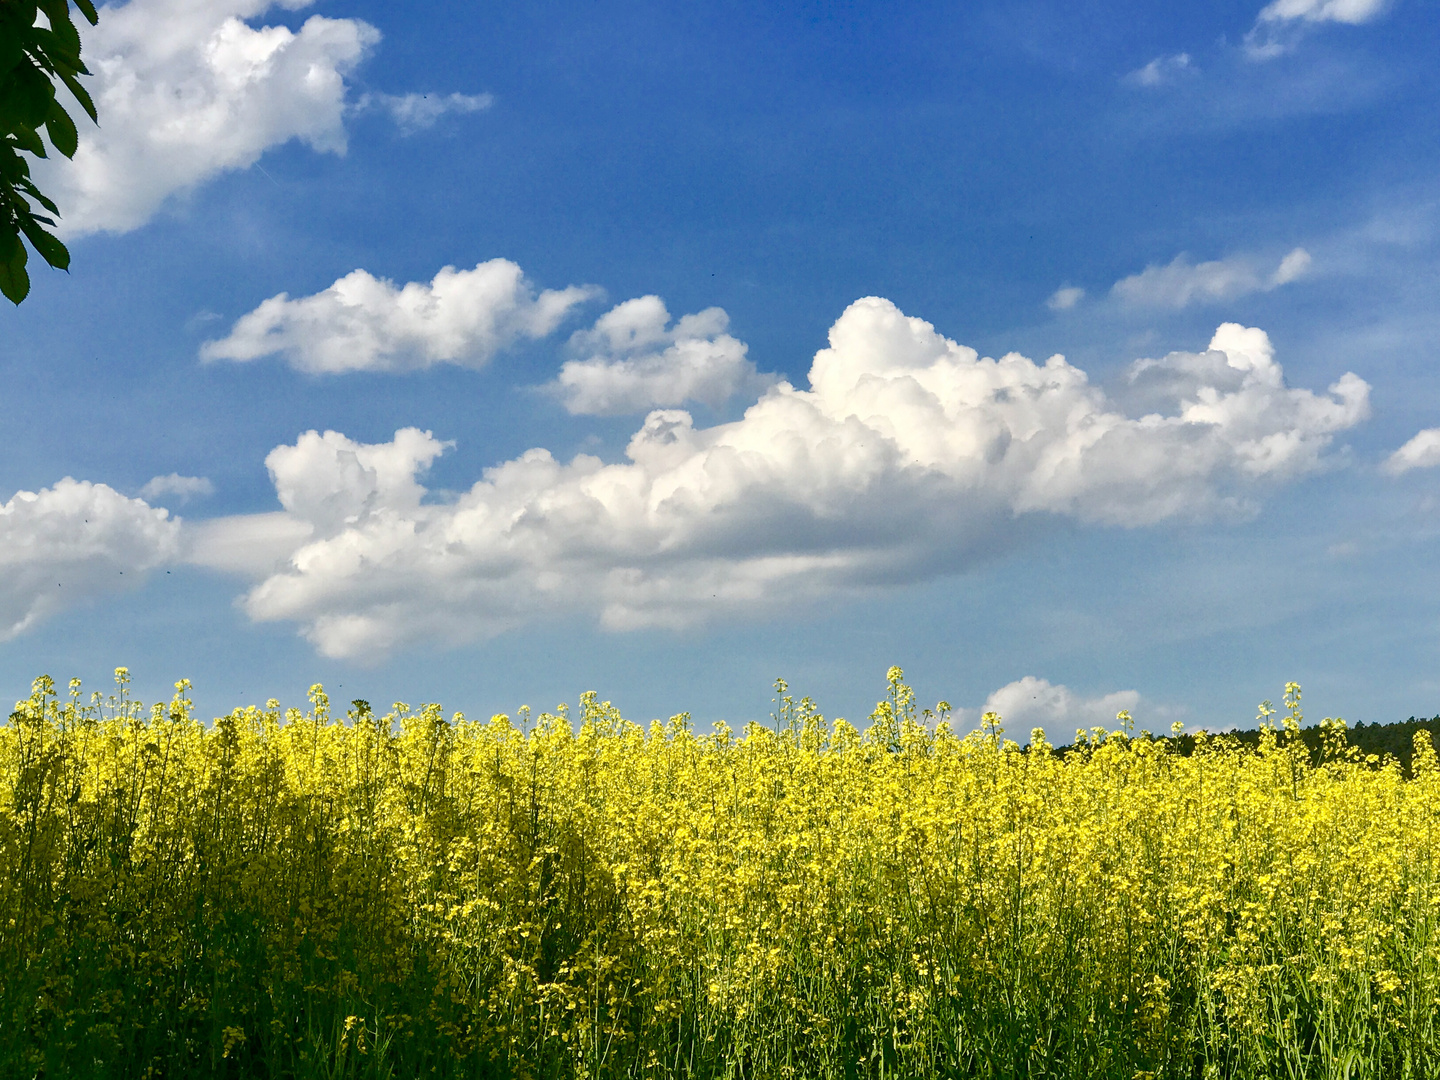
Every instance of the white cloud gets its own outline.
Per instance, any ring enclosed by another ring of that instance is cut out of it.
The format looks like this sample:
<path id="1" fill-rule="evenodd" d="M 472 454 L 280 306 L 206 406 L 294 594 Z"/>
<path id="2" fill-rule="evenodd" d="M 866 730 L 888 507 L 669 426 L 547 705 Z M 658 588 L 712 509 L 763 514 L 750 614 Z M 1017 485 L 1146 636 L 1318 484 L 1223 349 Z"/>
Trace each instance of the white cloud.
<path id="1" fill-rule="evenodd" d="M 1085 292 L 1083 288 L 1072 286 L 1062 286 L 1053 293 L 1047 300 L 1047 306 L 1053 311 L 1063 311 L 1072 309 L 1084 298 Z"/>
<path id="2" fill-rule="evenodd" d="M 214 485 L 208 478 L 187 476 L 173 473 L 167 475 L 154 477 L 141 488 L 139 493 L 144 500 L 153 501 L 170 496 L 183 502 L 195 497 L 205 497 L 214 494 Z"/>
<path id="3" fill-rule="evenodd" d="M 60 204 L 63 230 L 72 235 L 101 231 L 125 232 L 143 225 L 170 195 L 189 189 L 221 172 L 251 166 L 267 149 L 298 138 L 319 152 L 344 153 L 346 75 L 380 39 L 379 31 L 361 20 L 311 16 L 297 32 L 282 26 L 253 27 L 246 22 L 276 8 L 275 0 L 132 0 L 124 5 L 103 7 L 97 27 L 82 29 L 84 57 L 95 78 L 88 84 L 101 119 L 98 127 L 83 121 L 79 148 L 72 162 L 56 157 L 39 165 L 41 186 Z M 287 0 L 277 6 L 293 9 L 306 7 L 310 0 Z"/>
<path id="4" fill-rule="evenodd" d="M 1178 255 L 1167 265 L 1149 265 L 1145 270 L 1117 281 L 1112 288 L 1111 294 L 1127 305 L 1141 307 L 1164 307 L 1180 309 L 1195 303 L 1210 303 L 1229 300 L 1255 292 L 1267 291 L 1292 282 L 1308 271 L 1311 261 L 1309 254 L 1302 248 L 1296 248 L 1286 255 L 1271 274 L 1264 274 L 1256 257 L 1245 255 L 1193 264 L 1185 253 Z"/>
<path id="5" fill-rule="evenodd" d="M 178 554 L 179 526 L 164 509 L 153 509 L 141 500 L 127 498 L 108 486 L 66 478 L 38 492 L 20 491 L 0 507 L 0 641 L 13 638 L 52 614 L 95 597 L 139 583 L 143 574 Z"/>
<path id="6" fill-rule="evenodd" d="M 444 266 L 429 283 L 410 282 L 401 287 L 358 268 L 320 293 L 292 300 L 286 292 L 270 298 L 236 322 L 226 338 L 205 343 L 199 352 L 203 360 L 248 361 L 279 354 L 293 367 L 306 372 L 330 374 L 351 371 L 415 371 L 445 362 L 478 369 L 490 361 L 497 352 L 522 340 L 542 338 L 553 332 L 574 307 L 600 294 L 594 286 L 576 286 L 537 293 L 516 263 L 496 258 L 465 271 Z"/>
<path id="7" fill-rule="evenodd" d="M 336 432 L 307 433 L 293 446 L 276 447 L 265 459 L 279 499 L 284 509 L 324 534 L 332 534 L 379 514 L 416 515 L 426 490 L 415 479 L 451 444 L 436 440 L 430 433 L 411 428 L 399 431 L 391 443 L 374 445 L 356 444 Z"/>
<path id="8" fill-rule="evenodd" d="M 1053 684 L 1042 678 L 1027 675 L 991 693 L 982 708 L 961 710 L 956 716 L 960 726 L 976 726 L 985 712 L 999 713 L 1007 736 L 1022 742 L 1033 728 L 1044 728 L 1050 738 L 1068 738 L 1075 729 L 1102 726 L 1108 731 L 1116 728 L 1116 714 L 1124 709 L 1135 717 L 1138 729 L 1144 718 L 1139 713 L 1142 703 L 1141 695 L 1136 690 L 1124 690 L 1089 698 L 1079 695 L 1063 684 Z M 1147 709 L 1157 717 L 1171 711 L 1161 708 Z"/>
<path id="9" fill-rule="evenodd" d="M 671 327 L 669 312 L 660 297 L 651 295 L 628 300 L 599 318 L 592 329 L 574 334 L 569 345 L 584 358 L 565 362 L 557 379 L 546 388 L 558 394 L 571 414 L 616 415 L 696 401 L 715 407 L 742 393 L 757 394 L 776 380 L 759 374 L 747 356 L 747 345 L 728 334 L 728 315 L 718 307 L 682 317 Z"/>
<path id="10" fill-rule="evenodd" d="M 1423 429 L 1391 455 L 1382 466 L 1382 470 L 1389 475 L 1398 476 L 1412 469 L 1421 468 L 1432 468 L 1440 464 L 1440 428 Z"/>
<path id="11" fill-rule="evenodd" d="M 314 528 L 302 519 L 284 512 L 273 512 L 187 523 L 183 537 L 185 558 L 191 562 L 224 572 L 262 578 L 281 571 L 287 566 L 290 556 L 314 535 Z"/>
<path id="12" fill-rule="evenodd" d="M 1287 254 L 1271 276 L 1270 281 L 1271 287 L 1277 287 L 1297 280 L 1308 272 L 1312 262 L 1312 258 L 1304 248 L 1296 248 Z"/>
<path id="13" fill-rule="evenodd" d="M 1386 13 L 1390 6 L 1389 0 L 1275 0 L 1259 12 L 1255 25 L 1244 38 L 1245 54 L 1252 60 L 1268 60 L 1291 51 L 1310 29 L 1324 23 L 1358 25 L 1373 21 Z"/>
<path id="14" fill-rule="evenodd" d="M 410 134 L 433 127 L 446 114 L 467 114 L 485 110 L 493 105 L 493 95 L 439 94 L 409 93 L 402 95 L 393 95 L 381 93 L 366 93 L 357 103 L 356 110 L 380 109 L 389 114 L 403 134 Z"/>
<path id="15" fill-rule="evenodd" d="M 334 432 L 307 434 L 267 458 L 283 507 L 305 539 L 277 572 L 261 572 L 242 605 L 255 620 L 294 620 L 323 654 L 369 658 L 421 640 L 463 641 L 549 614 L 593 614 L 611 628 L 683 625 L 720 612 L 751 615 L 853 591 L 959 571 L 1007 548 L 1020 518 L 1058 517 L 1121 526 L 1250 513 L 1264 489 L 1321 467 L 1332 438 L 1368 416 L 1367 384 L 1347 373 L 1325 395 L 1286 387 L 1264 331 L 1225 324 L 1205 351 L 1136 362 L 1124 392 L 1142 408 L 1130 415 L 1059 355 L 1040 365 L 1016 354 L 984 360 L 881 298 L 853 303 L 831 329 L 829 347 L 816 354 L 808 390 L 774 385 L 738 421 L 699 429 L 683 410 L 653 411 L 628 444 L 625 462 L 608 465 L 584 453 L 563 464 L 542 448 L 490 469 L 469 491 L 442 505 L 428 500 L 418 478 L 444 447 L 431 434 L 406 428 L 391 443 L 365 446 Z M 245 530 L 254 519 L 213 522 L 208 544 L 220 549 L 225 529 Z M 220 566 L 197 550 L 194 561 Z"/>
<path id="16" fill-rule="evenodd" d="M 1158 57 L 1138 69 L 1127 74 L 1122 81 L 1132 86 L 1147 87 L 1155 87 L 1168 84 L 1183 76 L 1196 74 L 1198 71 L 1188 53 L 1179 53 L 1174 55 Z"/>
<path id="17" fill-rule="evenodd" d="M 1298 20 L 1308 22 L 1335 22 L 1356 25 L 1372 21 L 1381 16 L 1389 7 L 1389 0 L 1275 0 L 1260 12 L 1258 18 L 1260 22 L 1285 22 Z"/>

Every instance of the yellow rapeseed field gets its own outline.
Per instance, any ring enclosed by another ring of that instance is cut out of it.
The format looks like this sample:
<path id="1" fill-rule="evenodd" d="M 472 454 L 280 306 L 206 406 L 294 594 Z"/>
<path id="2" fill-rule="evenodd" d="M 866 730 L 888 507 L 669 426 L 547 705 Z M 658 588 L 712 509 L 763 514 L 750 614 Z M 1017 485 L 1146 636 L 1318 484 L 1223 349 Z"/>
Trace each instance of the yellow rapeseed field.
<path id="1" fill-rule="evenodd" d="M 1319 760 L 1298 741 L 1299 687 L 1287 687 L 1287 714 L 1250 749 L 1223 737 L 1198 738 L 1193 755 L 1130 728 L 1086 733 L 1061 756 L 1036 732 L 1025 749 L 1002 737 L 997 716 L 963 738 L 951 730 L 948 705 L 921 712 L 898 667 L 866 730 L 825 718 L 781 684 L 774 723 L 697 735 L 685 714 L 643 729 L 588 694 L 576 711 L 476 721 L 400 704 L 379 716 L 361 701 L 339 718 L 316 686 L 307 711 L 247 707 L 205 725 L 193 716 L 183 681 L 171 703 L 147 709 L 130 700 L 123 668 L 116 695 L 64 698 L 43 678 L 0 731 L 0 1077 L 1116 1077 L 1431 1077 L 1440 1075 L 1437 841 L 1440 771 L 1427 737 L 1418 738 L 1412 774 L 1346 747 L 1343 723 L 1329 722 Z"/>

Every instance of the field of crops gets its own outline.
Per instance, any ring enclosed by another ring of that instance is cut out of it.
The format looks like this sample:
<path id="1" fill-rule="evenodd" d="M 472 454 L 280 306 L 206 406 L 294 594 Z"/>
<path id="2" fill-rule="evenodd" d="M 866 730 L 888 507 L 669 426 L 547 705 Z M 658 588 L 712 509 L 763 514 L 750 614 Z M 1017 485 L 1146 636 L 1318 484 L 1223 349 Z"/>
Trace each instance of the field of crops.
<path id="1" fill-rule="evenodd" d="M 896 668 L 886 696 L 862 731 L 784 693 L 772 724 L 696 735 L 683 715 L 643 730 L 589 694 L 570 712 L 473 721 L 400 705 L 380 716 L 361 701 L 338 718 L 317 686 L 307 711 L 248 708 L 203 725 L 183 697 L 147 710 L 120 693 L 88 702 L 41 679 L 0 731 L 0 1075 L 8 1077 L 931 1077 L 1400 1077 L 1440 1075 L 1440 886 L 1437 856 L 1440 768 L 1422 731 L 1408 773 L 1347 747 L 1342 725 L 1326 723 L 1320 754 L 1298 740 L 1299 692 L 1257 746 L 1203 736 L 1186 756 L 1171 741 L 1120 730 L 1091 732 L 1062 757 L 1034 738 L 1024 750 L 987 725 L 964 738 L 952 732 L 944 708 L 921 712 Z"/>

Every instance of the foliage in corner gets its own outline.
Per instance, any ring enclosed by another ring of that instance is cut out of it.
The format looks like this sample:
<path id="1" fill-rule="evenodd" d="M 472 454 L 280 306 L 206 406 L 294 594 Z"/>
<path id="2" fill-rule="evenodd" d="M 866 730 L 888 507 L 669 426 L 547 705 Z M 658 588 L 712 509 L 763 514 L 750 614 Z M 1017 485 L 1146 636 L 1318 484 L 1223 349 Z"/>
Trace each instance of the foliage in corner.
<path id="1" fill-rule="evenodd" d="M 70 159 L 78 149 L 77 126 L 56 98 L 57 83 L 63 83 L 93 122 L 97 120 L 96 108 L 77 77 L 90 74 L 80 58 L 81 42 L 70 13 L 71 0 L 0 0 L 0 292 L 18 306 L 30 290 L 25 239 L 53 268 L 68 269 L 70 253 L 51 231 L 59 212 L 57 205 L 34 185 L 25 153 L 42 159 L 49 155 L 39 133 L 43 127 L 53 148 Z M 76 7 L 93 26 L 99 17 L 91 0 L 72 0 Z"/>

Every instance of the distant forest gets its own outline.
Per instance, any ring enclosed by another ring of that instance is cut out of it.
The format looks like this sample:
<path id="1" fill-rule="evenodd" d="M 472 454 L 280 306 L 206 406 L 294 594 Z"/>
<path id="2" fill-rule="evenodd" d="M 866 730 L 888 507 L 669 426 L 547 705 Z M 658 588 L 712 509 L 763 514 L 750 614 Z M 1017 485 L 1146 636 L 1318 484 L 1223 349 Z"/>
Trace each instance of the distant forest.
<path id="1" fill-rule="evenodd" d="M 1362 722 L 1348 728 L 1346 732 L 1347 745 L 1358 747 L 1364 755 L 1375 755 L 1383 762 L 1387 754 L 1399 761 L 1406 773 L 1410 772 L 1414 735 L 1421 730 L 1428 731 L 1433 742 L 1440 748 L 1440 714 L 1429 719 L 1412 717 L 1405 721 L 1385 724 L 1366 724 Z M 1211 740 L 1234 740 L 1244 745 L 1254 746 L 1259 744 L 1260 730 L 1254 729 L 1212 734 Z M 1301 729 L 1300 736 L 1311 752 L 1313 760 L 1319 762 L 1322 732 L 1320 726 L 1308 726 Z M 1165 741 L 1173 743 L 1182 755 L 1188 756 L 1193 752 L 1195 741 L 1194 735 L 1186 734 Z"/>

